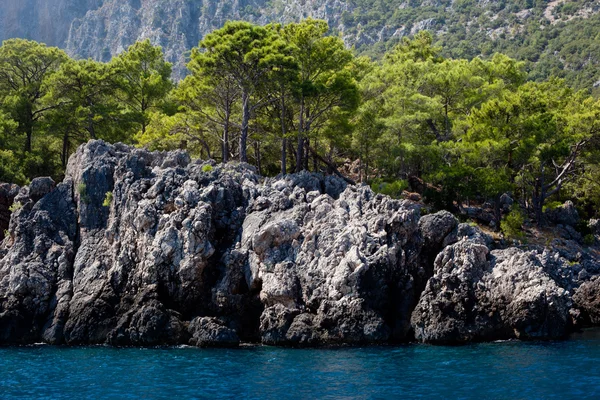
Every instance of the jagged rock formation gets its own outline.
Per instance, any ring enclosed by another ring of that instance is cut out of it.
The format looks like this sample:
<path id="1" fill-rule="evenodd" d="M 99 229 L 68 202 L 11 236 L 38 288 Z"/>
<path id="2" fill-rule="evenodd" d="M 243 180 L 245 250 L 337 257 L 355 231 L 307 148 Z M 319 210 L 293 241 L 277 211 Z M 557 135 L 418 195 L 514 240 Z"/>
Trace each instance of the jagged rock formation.
<path id="1" fill-rule="evenodd" d="M 439 343 L 515 338 L 530 339 L 563 337 L 570 331 L 572 319 L 579 324 L 596 323 L 598 312 L 594 296 L 597 261 L 587 254 L 576 268 L 565 259 L 548 251 L 492 250 L 492 240 L 475 228 L 458 222 L 446 212 L 421 217 L 418 205 L 375 194 L 367 187 L 348 186 L 338 178 L 305 173 L 263 180 L 249 165 L 216 165 L 202 161 L 192 162 L 185 152 L 157 153 L 94 141 L 81 147 L 69 162 L 65 180 L 57 185 L 44 177 L 23 188 L 15 200 L 23 206 L 12 214 L 8 237 L 0 245 L 0 343 L 47 343 L 135 345 L 188 344 L 199 346 L 230 346 L 245 341 L 278 345 L 311 346 L 417 340 Z"/>
<path id="2" fill-rule="evenodd" d="M 462 241 L 446 248 L 437 256 L 434 276 L 430 279 L 413 315 L 412 322 L 415 327 L 415 335 L 418 340 L 433 343 L 454 343 L 502 339 L 513 336 L 520 339 L 561 338 L 567 334 L 571 301 L 566 290 L 559 287 L 546 272 L 540 256 L 513 248 L 489 252 L 487 246 L 468 240 Z"/>

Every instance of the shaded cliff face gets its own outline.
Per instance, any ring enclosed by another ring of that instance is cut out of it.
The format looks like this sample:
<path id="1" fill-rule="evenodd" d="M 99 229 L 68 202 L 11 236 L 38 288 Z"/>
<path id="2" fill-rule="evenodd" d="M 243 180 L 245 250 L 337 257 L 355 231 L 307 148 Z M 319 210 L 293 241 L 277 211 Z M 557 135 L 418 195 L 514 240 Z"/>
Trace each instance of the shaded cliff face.
<path id="1" fill-rule="evenodd" d="M 157 153 L 93 140 L 79 149 L 69 162 L 65 180 L 57 185 L 48 178 L 37 178 L 14 198 L 22 206 L 12 214 L 7 238 L 0 244 L 0 344 L 28 343 L 141 345 L 188 344 L 199 346 L 230 346 L 246 341 L 277 345 L 308 346 L 393 342 L 417 339 L 434 344 L 517 338 L 528 339 L 560 338 L 568 333 L 573 320 L 594 324 L 600 312 L 595 297 L 599 262 L 589 254 L 578 254 L 578 266 L 547 250 L 526 251 L 518 249 L 492 250 L 491 239 L 474 227 L 459 222 L 447 212 L 420 217 L 419 206 L 373 193 L 367 186 L 348 186 L 339 178 L 303 173 L 270 179 L 259 177 L 249 165 L 219 165 L 191 160 L 185 152 Z"/>
<path id="2" fill-rule="evenodd" d="M 337 0 L 323 0 L 295 2 L 269 2 L 265 0 L 240 0 L 231 2 L 208 0 L 103 0 L 101 7 L 93 9 L 83 18 L 77 19 L 73 22 L 65 45 L 69 53 L 81 57 L 106 61 L 126 48 L 136 40 L 150 38 L 153 44 L 162 46 L 168 60 L 174 64 L 174 76 L 179 79 L 184 73 L 187 53 L 193 47 L 207 34 L 221 27 L 229 20 L 245 20 L 260 24 L 276 21 L 293 21 L 310 16 L 325 19 L 335 26 L 343 11 L 348 9 L 346 2 Z"/>
<path id="3" fill-rule="evenodd" d="M 350 8 L 344 0 L 323 0 L 284 2 L 260 0 L 243 0 L 230 2 L 209 0 L 21 0 L 5 0 L 0 5 L 0 40 L 15 37 L 29 38 L 66 49 L 71 56 L 107 61 L 138 40 L 150 38 L 153 44 L 162 46 L 168 60 L 174 64 L 175 79 L 183 76 L 186 62 L 186 53 L 199 42 L 204 35 L 222 26 L 228 20 L 245 20 L 262 24 L 274 21 L 296 21 L 302 18 L 311 17 L 326 19 L 336 28 L 342 13 Z"/>
<path id="4" fill-rule="evenodd" d="M 104 0 L 3 0 L 0 4 L 0 40 L 16 37 L 36 39 L 49 45 L 64 47 L 68 39 L 70 27 L 73 20 L 84 17 L 87 12 L 98 7 Z"/>

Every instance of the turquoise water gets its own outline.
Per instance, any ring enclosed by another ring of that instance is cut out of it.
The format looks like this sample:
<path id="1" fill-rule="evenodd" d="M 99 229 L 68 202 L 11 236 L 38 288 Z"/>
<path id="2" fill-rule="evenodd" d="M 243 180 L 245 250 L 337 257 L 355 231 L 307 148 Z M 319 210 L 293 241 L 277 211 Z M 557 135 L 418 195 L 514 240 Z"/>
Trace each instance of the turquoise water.
<path id="1" fill-rule="evenodd" d="M 0 349 L 0 399 L 164 399 L 187 398 L 209 399 L 222 398 L 251 399 L 313 399 L 463 398 L 468 399 L 551 399 L 600 398 L 600 334 L 596 330 L 564 342 L 536 343 L 507 342 L 456 347 L 439 347 L 423 345 L 319 350 L 299 350 L 264 347 L 250 347 L 232 350 L 183 348 L 157 349 L 118 349 L 102 347 L 76 348 L 59 348 L 44 346 Z"/>

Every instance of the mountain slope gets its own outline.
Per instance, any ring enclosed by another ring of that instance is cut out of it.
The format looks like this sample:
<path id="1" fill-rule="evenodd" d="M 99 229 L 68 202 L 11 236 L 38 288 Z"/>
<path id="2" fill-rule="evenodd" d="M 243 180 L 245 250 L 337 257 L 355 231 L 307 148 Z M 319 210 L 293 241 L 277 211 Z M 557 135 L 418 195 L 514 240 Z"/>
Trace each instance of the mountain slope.
<path id="1" fill-rule="evenodd" d="M 600 0 L 553 1 L 513 0 L 500 1 L 478 0 L 296 0 L 289 2 L 281 0 L 238 0 L 231 2 L 220 0 L 7 0 L 0 3 L 0 41 L 14 36 L 29 38 L 67 49 L 70 55 L 106 61 L 137 40 L 147 38 L 163 46 L 169 60 L 175 63 L 176 76 L 184 74 L 185 54 L 207 33 L 223 25 L 226 20 L 241 19 L 262 24 L 273 21 L 286 22 L 308 17 L 328 19 L 334 33 L 342 35 L 348 46 L 355 46 L 358 51 L 377 56 L 402 38 L 424 29 L 434 31 L 447 56 L 470 58 L 499 51 L 530 62 L 534 77 L 556 74 L 565 76 L 578 87 L 589 87 L 600 82 L 597 67 L 600 61 Z"/>

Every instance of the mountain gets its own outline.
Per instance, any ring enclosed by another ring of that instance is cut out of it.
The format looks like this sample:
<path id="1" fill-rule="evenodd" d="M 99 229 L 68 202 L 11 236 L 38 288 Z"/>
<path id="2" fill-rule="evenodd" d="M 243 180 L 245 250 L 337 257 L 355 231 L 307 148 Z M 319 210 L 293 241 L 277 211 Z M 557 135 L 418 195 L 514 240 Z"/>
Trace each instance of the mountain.
<path id="1" fill-rule="evenodd" d="M 177 77 L 184 73 L 186 52 L 197 44 L 204 35 L 232 19 L 241 19 L 262 24 L 273 21 L 284 22 L 310 17 L 328 19 L 334 33 L 342 35 L 347 45 L 356 47 L 359 52 L 377 56 L 404 37 L 425 29 L 433 31 L 447 56 L 470 58 L 499 51 L 528 62 L 534 78 L 546 77 L 552 74 L 566 77 L 575 86 L 585 88 L 600 84 L 600 2 L 596 0 L 578 0 L 574 1 L 516 0 L 495 1 L 485 0 L 295 0 L 290 2 L 279 0 L 239 0 L 231 2 L 215 0 L 5 0 L 0 5 L 0 41 L 12 37 L 25 37 L 64 48 L 73 56 L 107 60 L 137 40 L 148 38 L 163 47 L 169 60 L 174 63 Z"/>

